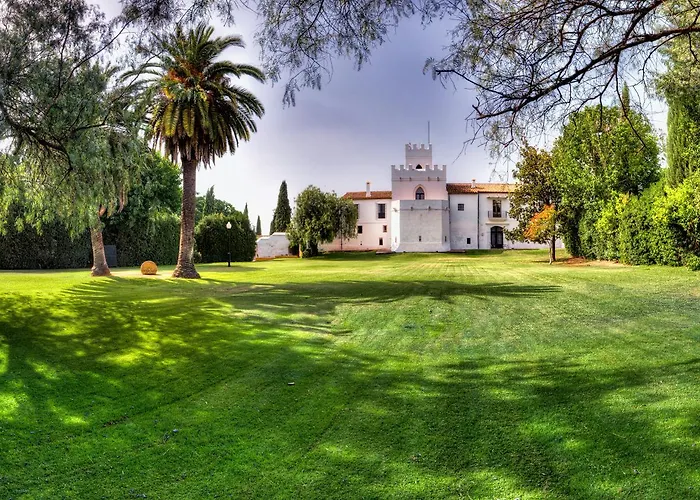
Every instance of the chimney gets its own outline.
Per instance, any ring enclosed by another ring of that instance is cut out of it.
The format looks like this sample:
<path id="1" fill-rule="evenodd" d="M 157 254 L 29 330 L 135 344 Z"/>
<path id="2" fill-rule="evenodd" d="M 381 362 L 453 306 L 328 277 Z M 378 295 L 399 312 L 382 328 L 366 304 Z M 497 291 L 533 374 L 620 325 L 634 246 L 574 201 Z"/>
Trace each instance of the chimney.
<path id="1" fill-rule="evenodd" d="M 370 183 L 368 180 L 366 183 L 366 197 L 369 198 L 371 197 Z"/>
<path id="2" fill-rule="evenodd" d="M 476 188 L 476 179 L 472 179 L 471 186 L 472 188 Z"/>

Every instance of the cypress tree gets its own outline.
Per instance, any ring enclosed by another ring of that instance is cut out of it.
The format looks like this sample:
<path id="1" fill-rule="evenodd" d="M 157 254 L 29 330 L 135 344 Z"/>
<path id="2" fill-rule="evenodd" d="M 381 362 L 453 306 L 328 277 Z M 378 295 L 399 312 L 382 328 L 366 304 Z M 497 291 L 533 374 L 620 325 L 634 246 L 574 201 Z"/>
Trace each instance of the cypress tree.
<path id="1" fill-rule="evenodd" d="M 205 196 L 204 205 L 203 215 L 205 216 L 213 214 L 215 210 L 215 201 L 216 201 L 214 193 L 214 186 L 212 185 L 207 191 Z"/>
<path id="2" fill-rule="evenodd" d="M 257 218 L 256 227 L 256 234 L 257 236 L 261 236 L 262 235 L 261 224 L 260 216 L 258 214 Z"/>
<path id="3" fill-rule="evenodd" d="M 671 185 L 680 184 L 683 180 L 700 167 L 700 158 L 697 157 L 700 150 L 700 110 L 689 99 L 679 98 L 668 99 L 667 138 L 667 147 L 668 179 Z"/>
<path id="4" fill-rule="evenodd" d="M 277 205 L 274 212 L 271 227 L 271 232 L 286 232 L 291 220 L 291 208 L 288 197 L 287 185 L 286 181 L 282 181 L 279 191 Z"/>
<path id="5" fill-rule="evenodd" d="M 246 202 L 243 213 L 244 217 L 247 222 L 247 223 L 250 228 L 250 221 L 249 216 L 247 203 Z"/>

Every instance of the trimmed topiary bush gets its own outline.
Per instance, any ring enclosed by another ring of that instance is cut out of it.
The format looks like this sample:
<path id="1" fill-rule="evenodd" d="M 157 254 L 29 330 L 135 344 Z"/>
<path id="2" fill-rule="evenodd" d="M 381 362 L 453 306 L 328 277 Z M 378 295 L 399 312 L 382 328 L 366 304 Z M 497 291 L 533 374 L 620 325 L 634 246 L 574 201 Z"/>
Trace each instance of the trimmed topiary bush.
<path id="1" fill-rule="evenodd" d="M 231 260 L 241 262 L 252 261 L 255 255 L 257 237 L 243 214 L 237 211 L 232 215 L 215 214 L 209 215 L 203 218 L 196 227 L 195 232 L 196 251 L 201 257 L 201 262 L 205 263 L 218 262 L 224 262 L 228 260 L 229 242 L 231 251 Z M 226 227 L 227 222 L 231 222 L 232 227 L 229 231 Z"/>

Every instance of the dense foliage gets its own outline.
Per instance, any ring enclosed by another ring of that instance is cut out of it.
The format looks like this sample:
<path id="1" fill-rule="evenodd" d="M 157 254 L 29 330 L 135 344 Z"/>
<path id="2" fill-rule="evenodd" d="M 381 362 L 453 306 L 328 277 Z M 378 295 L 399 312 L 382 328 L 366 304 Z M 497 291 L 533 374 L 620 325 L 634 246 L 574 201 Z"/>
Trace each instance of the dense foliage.
<path id="1" fill-rule="evenodd" d="M 70 232 L 65 225 L 58 221 L 42 224 L 40 231 L 32 225 L 19 230 L 13 225 L 8 225 L 4 234 L 0 234 L 0 269 L 46 269 L 69 268 L 86 268 L 90 266 L 92 259 L 90 239 L 88 232 L 84 231 L 72 238 Z M 12 218 L 21 218 L 22 209 L 13 205 L 8 212 Z"/>
<path id="2" fill-rule="evenodd" d="M 239 262 L 252 261 L 255 255 L 256 245 L 256 236 L 249 224 L 246 217 L 240 212 L 236 212 L 229 215 L 215 214 L 204 217 L 195 229 L 196 253 L 198 260 L 205 263 L 228 261 L 229 250 L 231 253 L 231 260 Z M 232 227 L 230 230 L 225 227 L 229 221 Z"/>
<path id="3" fill-rule="evenodd" d="M 233 214 L 235 211 L 235 207 L 231 204 L 215 197 L 214 186 L 211 186 L 206 192 L 205 196 L 197 196 L 196 201 L 196 207 L 195 224 L 198 224 L 204 216 L 210 215 L 218 213 L 226 215 Z"/>
<path id="4" fill-rule="evenodd" d="M 286 180 L 283 180 L 279 189 L 278 198 L 276 207 L 273 213 L 273 216 L 270 228 L 270 234 L 277 232 L 286 232 L 291 221 L 292 210 L 291 209 L 288 196 L 288 192 Z"/>
<path id="5" fill-rule="evenodd" d="M 530 146 L 526 146 L 521 149 L 521 159 L 514 172 L 514 177 L 517 182 L 515 191 L 510 194 L 510 216 L 518 221 L 518 226 L 514 229 L 507 232 L 508 239 L 527 240 L 539 243 L 549 243 L 550 251 L 550 263 L 556 260 L 555 245 L 558 235 L 558 229 L 556 212 L 561 196 L 555 177 L 551 153 Z"/>
<path id="6" fill-rule="evenodd" d="M 619 194 L 637 195 L 660 178 L 659 151 L 657 139 L 647 118 L 630 107 L 629 103 L 623 100 L 618 107 L 594 106 L 572 114 L 560 137 L 556 140 L 552 153 L 556 182 L 561 195 L 561 201 L 558 208 L 558 218 L 567 249 L 574 255 L 590 255 L 589 240 L 585 234 L 587 225 L 597 219 L 601 205 Z"/>
<path id="7" fill-rule="evenodd" d="M 147 154 L 143 159 L 144 165 L 130 190 L 124 196 L 126 203 L 123 210 L 103 217 L 104 244 L 117 246 L 117 261 L 119 266 L 137 266 L 149 258 L 160 264 L 174 264 L 177 256 L 180 199 L 181 195 L 179 169 L 169 161 L 157 154 Z M 83 268 L 92 263 L 93 258 L 90 254 L 90 239 L 85 231 L 77 233 L 73 232 L 61 221 L 45 222 L 38 226 L 21 224 L 27 217 L 27 207 L 15 203 L 10 210 L 8 219 L 15 223 L 7 225 L 5 234 L 0 236 L 0 268 L 14 269 L 59 268 Z"/>
<path id="8" fill-rule="evenodd" d="M 293 246 L 299 246 L 305 256 L 316 256 L 319 252 L 318 246 L 322 243 L 328 243 L 338 236 L 347 238 L 355 234 L 358 213 L 351 200 L 339 197 L 334 193 L 325 193 L 315 186 L 309 186 L 296 197 L 296 206 L 288 232 L 290 241 Z"/>
<path id="9" fill-rule="evenodd" d="M 157 212 L 140 226 L 125 227 L 118 225 L 108 227 L 109 232 L 105 234 L 105 245 L 111 244 L 116 245 L 117 255 L 118 266 L 137 266 L 147 260 L 151 260 L 160 265 L 171 265 L 177 263 L 180 219 L 178 215 L 168 212 Z"/>
<path id="10" fill-rule="evenodd" d="M 700 169 L 700 102 L 697 97 L 690 99 L 679 97 L 673 97 L 668 100 L 667 137 L 667 156 L 668 170 L 667 177 L 670 184 L 674 185 L 679 183 L 693 172 Z"/>
<path id="11" fill-rule="evenodd" d="M 602 204 L 595 216 L 582 221 L 581 230 L 585 257 L 615 260 L 630 264 L 644 264 L 687 265 L 694 269 L 700 261 L 700 172 L 695 172 L 674 188 L 659 181 L 639 195 L 619 195 Z"/>

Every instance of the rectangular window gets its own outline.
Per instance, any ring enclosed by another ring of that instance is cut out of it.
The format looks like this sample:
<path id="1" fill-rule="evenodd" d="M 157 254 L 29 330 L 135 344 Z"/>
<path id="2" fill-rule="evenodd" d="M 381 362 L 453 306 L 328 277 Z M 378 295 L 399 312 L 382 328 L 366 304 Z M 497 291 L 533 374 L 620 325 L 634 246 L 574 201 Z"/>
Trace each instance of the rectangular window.
<path id="1" fill-rule="evenodd" d="M 383 246 L 383 238 L 379 238 L 379 246 Z"/>
<path id="2" fill-rule="evenodd" d="M 363 232 L 363 226 L 359 225 L 357 227 L 357 232 L 358 234 L 362 234 Z"/>
<path id="3" fill-rule="evenodd" d="M 388 227 L 387 225 L 383 225 L 383 232 L 386 233 L 388 232 Z"/>
<path id="4" fill-rule="evenodd" d="M 421 242 L 422 240 L 422 236 L 419 235 L 418 237 L 418 241 Z"/>
<path id="5" fill-rule="evenodd" d="M 377 203 L 378 211 L 377 215 L 378 219 L 385 219 L 386 217 L 386 204 L 384 203 L 379 203 L 378 205 Z"/>
<path id="6" fill-rule="evenodd" d="M 359 217 L 359 204 L 354 204 L 356 211 L 357 215 L 358 213 L 358 219 Z"/>
<path id="7" fill-rule="evenodd" d="M 459 203 L 457 208 L 459 212 L 460 211 L 464 211 L 464 205 L 463 203 Z"/>
<path id="8" fill-rule="evenodd" d="M 471 238 L 467 238 L 467 244 L 471 244 Z"/>
<path id="9" fill-rule="evenodd" d="M 493 217 L 501 217 L 501 201 L 499 200 L 493 200 Z"/>

